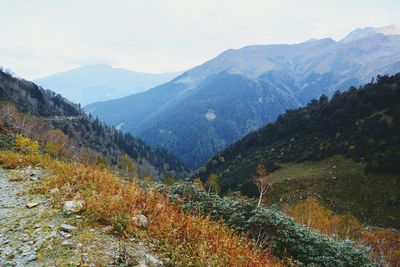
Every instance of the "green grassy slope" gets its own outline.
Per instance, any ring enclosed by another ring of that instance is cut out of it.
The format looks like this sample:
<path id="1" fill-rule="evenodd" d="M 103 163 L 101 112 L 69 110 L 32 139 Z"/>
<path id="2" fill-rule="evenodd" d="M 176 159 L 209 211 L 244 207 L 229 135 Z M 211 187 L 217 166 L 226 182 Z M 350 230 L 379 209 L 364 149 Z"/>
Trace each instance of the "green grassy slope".
<path id="1" fill-rule="evenodd" d="M 340 213 L 350 212 L 358 218 L 367 224 L 400 228 L 400 175 L 394 174 L 382 174 L 374 172 L 368 173 L 365 172 L 365 164 L 360 163 L 344 157 L 340 155 L 336 155 L 319 161 L 307 161 L 300 163 L 291 163 L 285 164 L 278 170 L 274 173 L 276 181 L 268 195 L 266 201 L 270 203 L 296 203 L 307 198 L 309 196 L 313 196 L 317 198 L 330 208 Z"/>
<path id="2" fill-rule="evenodd" d="M 257 195 L 257 191 L 252 179 L 258 164 L 264 164 L 268 171 L 274 171 L 278 181 L 271 193 L 269 201 L 273 203 L 280 203 L 297 201 L 309 195 L 317 195 L 328 206 L 337 212 L 351 212 L 364 222 L 384 226 L 400 228 L 400 203 L 399 199 L 400 193 L 400 134 L 400 74 L 393 76 L 379 76 L 377 82 L 371 83 L 357 89 L 353 87 L 344 93 L 336 92 L 330 101 L 324 95 L 318 100 L 311 101 L 306 107 L 288 111 L 279 117 L 276 122 L 250 134 L 241 140 L 216 155 L 195 174 L 205 182 L 208 176 L 213 173 L 217 174 L 223 193 L 232 190 L 251 196 Z"/>

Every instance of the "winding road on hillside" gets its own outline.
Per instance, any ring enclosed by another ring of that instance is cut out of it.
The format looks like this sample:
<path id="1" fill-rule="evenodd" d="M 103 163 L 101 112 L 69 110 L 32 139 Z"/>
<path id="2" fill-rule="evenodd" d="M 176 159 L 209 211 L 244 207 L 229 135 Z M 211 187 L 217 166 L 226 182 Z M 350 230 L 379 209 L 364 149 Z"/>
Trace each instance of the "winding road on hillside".
<path id="1" fill-rule="evenodd" d="M 72 120 L 76 120 L 80 119 L 84 117 L 84 115 L 81 115 L 77 116 L 60 116 L 48 117 L 44 117 L 43 120 L 48 121 L 61 121 Z"/>

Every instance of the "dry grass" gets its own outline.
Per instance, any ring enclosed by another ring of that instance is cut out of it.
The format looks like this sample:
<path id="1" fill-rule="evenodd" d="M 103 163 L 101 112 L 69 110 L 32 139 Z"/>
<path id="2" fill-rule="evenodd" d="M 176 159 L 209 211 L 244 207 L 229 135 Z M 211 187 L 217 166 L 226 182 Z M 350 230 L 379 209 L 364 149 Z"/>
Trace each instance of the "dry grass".
<path id="1" fill-rule="evenodd" d="M 100 223 L 104 225 L 112 225 L 121 236 L 127 236 L 143 231 L 144 237 L 158 244 L 159 248 L 170 260 L 170 264 L 181 266 L 273 266 L 280 265 L 278 261 L 272 257 L 270 253 L 257 249 L 249 239 L 231 230 L 221 223 L 213 221 L 206 217 L 201 217 L 185 214 L 180 207 L 170 203 L 167 198 L 154 190 L 146 190 L 140 187 L 134 182 L 122 182 L 119 178 L 109 171 L 76 163 L 70 163 L 54 160 L 47 156 L 39 155 L 24 155 L 11 152 L 0 152 L 0 164 L 12 168 L 29 165 L 40 165 L 48 170 L 52 174 L 41 183 L 41 190 L 46 193 L 51 188 L 57 187 L 60 191 L 59 196 L 54 198 L 55 204 L 61 204 L 62 200 L 81 199 L 85 201 L 84 213 L 94 223 Z M 143 214 L 149 218 L 149 225 L 147 229 L 139 229 L 132 217 L 139 214 Z"/>
<path id="2" fill-rule="evenodd" d="M 360 244 L 370 247 L 369 253 L 373 262 L 379 266 L 400 266 L 400 232 L 391 229 L 369 230 L 365 229 L 357 219 L 349 214 L 341 215 L 335 214 L 334 212 L 323 206 L 314 198 L 309 198 L 304 201 L 294 206 L 285 206 L 285 212 L 292 217 L 299 223 L 329 236 L 335 239 L 350 239 Z"/>

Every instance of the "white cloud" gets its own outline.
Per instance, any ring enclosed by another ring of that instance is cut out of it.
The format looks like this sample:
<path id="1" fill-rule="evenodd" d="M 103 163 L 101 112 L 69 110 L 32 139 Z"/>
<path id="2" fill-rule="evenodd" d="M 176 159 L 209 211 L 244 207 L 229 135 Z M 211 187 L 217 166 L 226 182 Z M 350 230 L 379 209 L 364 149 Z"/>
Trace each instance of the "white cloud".
<path id="1" fill-rule="evenodd" d="M 370 26 L 382 26 L 390 24 L 400 24 L 400 1 L 396 0 L 331 0 L 281 0 L 277 1 L 263 0 L 205 0 L 201 1 L 185 0 L 116 0 L 112 1 L 90 0 L 0 0 L 1 11 L 0 16 L 0 65 L 10 68 L 19 75 L 31 79 L 81 65 L 99 63 L 107 63 L 133 70 L 152 72 L 170 71 L 187 69 L 201 63 L 228 48 L 237 48 L 252 44 L 283 43 L 296 43 L 312 38 L 332 37 L 338 40 L 354 28 Z"/>

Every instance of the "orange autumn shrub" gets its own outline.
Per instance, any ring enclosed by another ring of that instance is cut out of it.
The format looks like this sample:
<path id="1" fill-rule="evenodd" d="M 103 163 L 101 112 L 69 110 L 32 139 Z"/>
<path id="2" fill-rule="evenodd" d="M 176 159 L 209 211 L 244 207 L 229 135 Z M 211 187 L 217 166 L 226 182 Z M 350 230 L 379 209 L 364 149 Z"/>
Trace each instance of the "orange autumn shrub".
<path id="1" fill-rule="evenodd" d="M 338 215 L 336 214 L 319 203 L 315 198 L 309 197 L 308 199 L 292 207 L 286 206 L 285 211 L 297 221 L 297 222 L 335 238 L 344 239 L 350 239 L 370 248 L 369 253 L 373 262 L 380 266 L 400 266 L 400 233 L 390 229 L 376 230 L 370 230 L 364 229 L 359 221 L 352 215 L 348 213 L 343 215 Z"/>
<path id="2" fill-rule="evenodd" d="M 354 216 L 348 213 L 340 216 L 336 214 L 322 205 L 313 197 L 309 197 L 304 201 L 292 207 L 286 206 L 285 211 L 288 215 L 292 216 L 297 222 L 310 228 L 317 230 L 322 233 L 330 236 L 334 238 L 345 239 L 357 239 L 360 235 L 363 229 L 362 225 L 358 221 Z"/>
<path id="3" fill-rule="evenodd" d="M 70 199 L 81 199 L 85 201 L 84 214 L 94 223 L 99 223 L 113 226 L 114 230 L 122 236 L 128 236 L 143 230 L 145 238 L 153 241 L 170 260 L 169 264 L 181 266 L 274 266 L 279 264 L 270 254 L 257 248 L 249 239 L 241 235 L 219 222 L 213 221 L 206 217 L 195 216 L 184 213 L 180 207 L 169 202 L 167 197 L 152 189 L 146 189 L 139 186 L 136 182 L 122 181 L 115 175 L 111 171 L 94 166 L 87 166 L 76 163 L 68 163 L 52 159 L 48 156 L 36 155 L 25 155 L 8 152 L 0 152 L 0 163 L 7 164 L 14 162 L 17 166 L 40 165 L 46 168 L 50 174 L 43 182 L 48 189 L 57 187 L 60 191 L 61 197 L 59 201 Z M 150 220 L 147 229 L 139 229 L 132 217 L 140 214 L 144 215 Z"/>
<path id="4" fill-rule="evenodd" d="M 370 231 L 364 231 L 360 238 L 360 242 L 365 245 L 369 246 L 371 249 L 370 254 L 374 262 L 382 266 L 400 266 L 400 233 L 390 229 L 382 229 L 384 230 Z"/>

